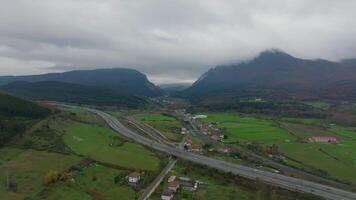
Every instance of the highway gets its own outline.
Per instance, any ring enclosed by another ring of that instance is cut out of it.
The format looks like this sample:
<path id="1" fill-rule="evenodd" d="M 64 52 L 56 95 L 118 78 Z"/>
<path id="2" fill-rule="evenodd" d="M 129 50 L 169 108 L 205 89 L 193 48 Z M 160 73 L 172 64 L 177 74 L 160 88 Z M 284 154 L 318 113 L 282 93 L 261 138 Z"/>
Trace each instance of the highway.
<path id="1" fill-rule="evenodd" d="M 356 200 L 356 193 L 351 192 L 317 183 L 273 173 L 245 166 L 211 158 L 204 156 L 191 153 L 182 149 L 169 146 L 152 140 L 136 133 L 127 128 L 114 117 L 104 112 L 95 109 L 87 108 L 83 108 L 90 112 L 94 113 L 101 117 L 111 128 L 126 137 L 136 142 L 162 152 L 173 155 L 179 158 L 203 165 L 218 169 L 225 172 L 229 172 L 249 179 L 262 181 L 269 184 L 290 190 L 295 191 L 313 194 L 331 200 Z"/>

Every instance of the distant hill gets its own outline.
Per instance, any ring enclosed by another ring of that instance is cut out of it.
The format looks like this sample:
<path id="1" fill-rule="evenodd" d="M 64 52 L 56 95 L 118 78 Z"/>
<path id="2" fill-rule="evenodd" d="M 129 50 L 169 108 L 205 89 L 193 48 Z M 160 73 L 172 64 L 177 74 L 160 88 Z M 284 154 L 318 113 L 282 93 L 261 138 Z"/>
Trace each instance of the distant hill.
<path id="1" fill-rule="evenodd" d="M 0 85 L 4 85 L 12 82 L 19 81 L 37 82 L 44 81 L 54 81 L 79 84 L 90 86 L 94 86 L 105 87 L 112 90 L 116 92 L 147 96 L 158 96 L 162 94 L 162 90 L 149 81 L 145 75 L 141 73 L 136 70 L 123 68 L 115 68 L 111 69 L 106 69 L 86 70 L 72 71 L 61 73 L 54 73 L 38 75 L 20 76 L 6 76 L 0 77 Z"/>
<path id="2" fill-rule="evenodd" d="M 182 91 L 190 87 L 192 85 L 188 83 L 177 83 L 173 84 L 162 84 L 158 86 L 165 91 L 169 92 L 174 91 Z"/>
<path id="3" fill-rule="evenodd" d="M 18 81 L 16 82 L 12 82 L 6 85 L 0 86 L 0 90 L 5 91 L 13 95 L 33 100 L 44 100 L 65 102 L 85 104 L 104 105 L 114 106 L 133 107 L 137 107 L 146 103 L 147 102 L 143 99 L 130 94 L 126 94 L 122 92 L 119 93 L 111 90 L 104 87 L 94 86 L 89 86 L 70 83 L 59 82 L 55 81 L 46 81 L 34 82 Z"/>
<path id="4" fill-rule="evenodd" d="M 4 144 L 17 134 L 21 134 L 36 121 L 41 119 L 45 117 L 50 114 L 50 111 L 46 108 L 40 106 L 35 103 L 28 101 L 2 93 L 0 93 L 0 147 Z"/>
<path id="5" fill-rule="evenodd" d="M 184 95 L 192 99 L 223 96 L 226 95 L 236 95 L 275 98 L 303 99 L 318 98 L 356 98 L 356 65 L 353 65 L 351 60 L 338 63 L 325 60 L 311 60 L 296 58 L 281 51 L 275 50 L 269 50 L 262 53 L 252 60 L 236 64 L 218 66 L 203 74 L 191 87 L 184 91 Z"/>

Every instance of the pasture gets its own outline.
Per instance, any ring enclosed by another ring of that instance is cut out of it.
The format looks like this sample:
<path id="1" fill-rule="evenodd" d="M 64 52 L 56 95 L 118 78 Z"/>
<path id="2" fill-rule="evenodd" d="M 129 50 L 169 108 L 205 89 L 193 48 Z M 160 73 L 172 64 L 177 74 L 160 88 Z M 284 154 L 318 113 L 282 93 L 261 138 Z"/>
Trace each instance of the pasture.
<path id="1" fill-rule="evenodd" d="M 253 141 L 267 143 L 273 143 L 277 142 L 290 140 L 294 140 L 295 138 L 287 132 L 280 128 L 278 126 L 274 121 L 267 119 L 261 119 L 253 117 L 241 116 L 235 114 L 225 113 L 212 113 L 207 115 L 208 117 L 204 120 L 213 123 L 215 122 L 219 128 L 226 131 L 229 135 L 231 137 L 240 141 L 246 142 Z"/>
<path id="2" fill-rule="evenodd" d="M 320 169 L 326 172 L 333 178 L 345 181 L 349 181 L 355 184 L 356 182 L 356 173 L 349 173 L 352 171 L 356 171 L 356 142 L 352 141 L 346 141 L 338 144 L 332 144 L 310 143 L 284 143 L 278 144 L 279 148 L 279 151 L 285 155 L 301 162 L 306 166 L 311 167 L 316 169 Z"/>
<path id="3" fill-rule="evenodd" d="M 322 101 L 306 101 L 308 102 L 303 102 L 306 104 L 315 108 L 324 110 L 328 110 L 331 106 L 332 104 L 328 102 Z"/>
<path id="4" fill-rule="evenodd" d="M 28 150 L 23 150 L 11 148 L 2 148 L 0 151 L 0 183 L 0 195 L 1 199 L 23 199 L 26 197 L 30 197 L 39 192 L 44 188 L 43 180 L 48 171 L 53 170 L 60 172 L 68 169 L 72 166 L 80 162 L 81 158 L 76 156 L 68 155 L 64 155 L 56 153 L 51 153 L 43 151 L 38 151 L 27 149 Z M 7 175 L 15 187 L 13 192 L 9 191 L 5 188 L 5 184 Z"/>
<path id="5" fill-rule="evenodd" d="M 47 191 L 39 196 L 41 199 L 48 200 L 54 200 L 58 199 L 65 200 L 79 199 L 83 200 L 90 199 L 98 199 L 115 200 L 119 198 L 123 200 L 130 200 L 135 199 L 136 195 L 134 190 L 126 185 L 122 185 L 115 183 L 114 179 L 118 175 L 127 173 L 124 171 L 110 168 L 103 166 L 99 164 L 93 164 L 87 168 L 82 171 L 73 171 L 72 176 L 74 181 L 68 181 L 64 183 L 60 183 L 52 187 Z"/>
<path id="6" fill-rule="evenodd" d="M 125 142 L 117 136 L 118 135 L 109 128 L 103 127 L 93 124 L 87 124 L 75 122 L 67 125 L 63 139 L 65 144 L 77 154 L 87 156 L 95 160 L 106 163 L 126 168 L 156 171 L 159 167 L 159 160 L 152 152 L 137 144 Z"/>

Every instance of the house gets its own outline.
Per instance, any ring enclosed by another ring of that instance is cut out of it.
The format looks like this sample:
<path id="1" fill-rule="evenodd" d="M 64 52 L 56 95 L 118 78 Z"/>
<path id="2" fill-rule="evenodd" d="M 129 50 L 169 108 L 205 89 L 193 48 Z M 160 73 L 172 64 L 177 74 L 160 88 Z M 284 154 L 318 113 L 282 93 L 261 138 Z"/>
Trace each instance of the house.
<path id="1" fill-rule="evenodd" d="M 231 151 L 231 149 L 227 147 L 220 147 L 219 149 L 218 147 L 218 152 L 221 153 L 230 153 Z"/>
<path id="2" fill-rule="evenodd" d="M 201 147 L 197 145 L 192 144 L 189 148 L 188 151 L 195 153 L 201 153 L 203 151 Z"/>
<path id="3" fill-rule="evenodd" d="M 161 199 L 164 200 L 172 200 L 174 196 L 174 191 L 168 190 L 167 190 L 163 192 L 161 196 Z"/>
<path id="4" fill-rule="evenodd" d="M 171 181 L 173 182 L 169 182 L 168 185 L 168 189 L 175 192 L 179 189 L 180 185 L 177 181 Z"/>
<path id="5" fill-rule="evenodd" d="M 337 142 L 337 138 L 333 136 L 312 136 L 314 137 L 310 137 L 309 140 L 310 142 L 314 142 L 329 143 L 335 143 Z"/>
<path id="6" fill-rule="evenodd" d="M 182 129 L 181 127 L 181 134 L 184 135 L 190 132 L 189 131 L 187 128 L 183 127 Z"/>
<path id="7" fill-rule="evenodd" d="M 220 139 L 220 134 L 216 133 L 214 133 L 211 135 L 211 139 L 216 140 L 214 141 L 219 141 Z"/>
<path id="8" fill-rule="evenodd" d="M 175 181 L 176 177 L 176 176 L 173 175 L 168 178 L 168 183 Z"/>
<path id="9" fill-rule="evenodd" d="M 133 173 L 130 173 L 128 177 L 128 181 L 129 185 L 136 186 L 137 182 L 138 183 L 140 179 L 140 173 L 136 172 L 131 172 Z"/>

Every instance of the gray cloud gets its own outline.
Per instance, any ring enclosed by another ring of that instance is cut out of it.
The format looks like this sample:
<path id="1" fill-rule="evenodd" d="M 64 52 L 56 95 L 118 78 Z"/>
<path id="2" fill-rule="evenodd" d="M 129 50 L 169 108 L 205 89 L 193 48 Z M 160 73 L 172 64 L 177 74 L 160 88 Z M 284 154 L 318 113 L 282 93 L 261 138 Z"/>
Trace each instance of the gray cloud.
<path id="1" fill-rule="evenodd" d="M 41 73 L 74 69 L 87 69 L 101 67 L 125 67 L 134 68 L 148 74 L 150 79 L 158 83 L 165 82 L 184 82 L 193 81 L 202 73 L 215 65 L 238 61 L 252 57 L 262 50 L 276 47 L 299 57 L 312 58 L 324 58 L 334 60 L 350 57 L 356 57 L 356 29 L 354 25 L 356 1 L 352 0 L 243 0 L 221 0 L 173 1 L 161 0 L 139 1 L 125 0 L 121 1 L 107 0 L 50 0 L 46 1 L 36 0 L 3 0 L 0 9 L 0 75 Z"/>

